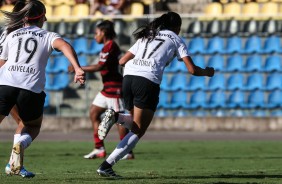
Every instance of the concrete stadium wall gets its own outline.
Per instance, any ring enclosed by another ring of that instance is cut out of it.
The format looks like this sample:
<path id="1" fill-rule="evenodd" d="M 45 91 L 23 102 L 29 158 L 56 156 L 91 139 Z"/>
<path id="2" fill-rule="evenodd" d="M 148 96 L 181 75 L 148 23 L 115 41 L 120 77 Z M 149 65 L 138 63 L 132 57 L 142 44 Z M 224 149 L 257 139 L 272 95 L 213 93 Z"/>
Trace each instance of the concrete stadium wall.
<path id="1" fill-rule="evenodd" d="M 187 118 L 154 118 L 154 119 L 149 128 L 151 130 L 168 130 L 191 131 L 199 132 L 216 131 L 245 131 L 252 132 L 275 131 L 282 131 L 282 118 L 264 118 L 244 117 L 240 118 L 236 117 L 207 117 L 203 118 L 193 117 Z M 92 126 L 90 121 L 88 117 L 67 117 L 45 116 L 43 122 L 41 131 L 55 131 L 70 132 L 78 130 L 91 130 Z M 16 124 L 13 119 L 9 116 L 4 120 L 0 126 L 0 131 L 14 131 L 16 127 Z"/>

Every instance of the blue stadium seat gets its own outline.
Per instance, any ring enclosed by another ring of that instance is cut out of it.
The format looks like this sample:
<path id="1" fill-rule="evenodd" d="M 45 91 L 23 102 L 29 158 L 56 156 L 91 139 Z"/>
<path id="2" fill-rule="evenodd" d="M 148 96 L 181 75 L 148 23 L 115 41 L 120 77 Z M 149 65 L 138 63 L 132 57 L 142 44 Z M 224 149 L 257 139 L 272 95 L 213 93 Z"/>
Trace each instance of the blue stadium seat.
<path id="1" fill-rule="evenodd" d="M 244 63 L 242 55 L 238 54 L 234 54 L 236 55 L 232 55 L 228 57 L 227 61 L 226 68 L 225 70 L 229 72 L 234 72 L 241 71 L 243 68 L 243 63 Z"/>
<path id="2" fill-rule="evenodd" d="M 266 59 L 265 64 L 263 68 L 263 71 L 268 72 L 273 72 L 282 71 L 281 66 L 281 57 L 279 55 L 275 54 L 273 55 L 269 55 Z"/>
<path id="3" fill-rule="evenodd" d="M 241 90 L 236 90 L 232 92 L 229 96 L 227 103 L 227 107 L 230 108 L 244 108 L 246 107 L 245 100 L 245 95 L 243 91 Z"/>
<path id="4" fill-rule="evenodd" d="M 252 73 L 254 74 L 250 74 L 247 78 L 246 84 L 244 85 L 244 89 L 250 91 L 260 89 L 261 91 L 264 87 L 263 88 L 264 83 L 264 79 L 262 74 L 258 73 Z"/>
<path id="5" fill-rule="evenodd" d="M 263 91 L 261 90 L 255 90 L 250 92 L 247 99 L 246 108 L 264 108 L 266 107 L 265 100 L 265 96 Z"/>
<path id="6" fill-rule="evenodd" d="M 192 54 L 200 54 L 205 53 L 205 43 L 203 38 L 201 37 L 195 37 L 191 39 L 188 45 L 188 51 Z"/>
<path id="7" fill-rule="evenodd" d="M 214 54 L 216 55 L 212 55 L 209 59 L 208 62 L 208 66 L 211 67 L 212 67 L 216 70 L 214 71 L 224 71 L 224 60 L 223 56 L 219 54 Z"/>
<path id="8" fill-rule="evenodd" d="M 208 87 L 207 85 L 207 90 L 225 90 L 226 86 L 225 88 L 225 76 L 223 74 L 219 73 L 220 74 L 215 74 L 213 77 L 209 78 Z"/>
<path id="9" fill-rule="evenodd" d="M 243 67 L 242 71 L 249 72 L 255 72 L 262 71 L 262 56 L 261 56 L 257 54 L 251 54 L 253 55 L 249 55 L 246 60 L 245 66 Z"/>
<path id="10" fill-rule="evenodd" d="M 204 90 L 206 89 L 205 78 L 206 77 L 196 76 L 190 76 L 190 78 L 188 84 L 184 89 L 185 90 L 189 91 L 200 90 Z"/>
<path id="11" fill-rule="evenodd" d="M 213 36 L 215 37 L 211 37 L 208 41 L 207 46 L 205 52 L 205 54 L 211 54 L 220 53 L 224 53 L 224 43 L 223 38 L 222 38 L 218 36 Z"/>
<path id="12" fill-rule="evenodd" d="M 160 85 L 160 89 L 162 90 L 169 91 L 170 89 L 170 85 L 169 87 L 170 83 L 170 77 L 166 74 L 164 74 L 162 78 L 162 81 Z"/>
<path id="13" fill-rule="evenodd" d="M 49 92 L 45 91 L 46 96 L 45 99 L 44 104 L 44 108 L 48 108 L 50 105 L 50 96 Z"/>
<path id="14" fill-rule="evenodd" d="M 202 68 L 205 68 L 206 66 L 205 62 L 205 58 L 201 55 L 196 55 L 192 57 L 194 64 Z"/>
<path id="15" fill-rule="evenodd" d="M 170 82 L 169 86 L 169 90 L 173 91 L 182 90 L 186 89 L 187 81 L 187 75 L 185 74 L 180 73 L 180 74 L 173 75 Z"/>
<path id="16" fill-rule="evenodd" d="M 227 38 L 227 41 L 226 46 L 224 52 L 226 54 L 242 53 L 242 41 L 241 37 L 237 36 L 234 36 Z"/>
<path id="17" fill-rule="evenodd" d="M 194 91 L 191 95 L 189 102 L 186 107 L 186 108 L 191 109 L 205 108 L 209 107 L 207 105 L 207 97 L 205 92 L 201 90 L 197 90 L 199 91 Z"/>
<path id="18" fill-rule="evenodd" d="M 48 90 L 53 91 L 57 91 L 62 90 L 68 86 L 70 81 L 68 73 L 64 72 L 60 72 L 62 73 L 51 74 L 47 75 L 46 78 L 46 82 L 45 89 Z"/>
<path id="19" fill-rule="evenodd" d="M 270 116 L 273 117 L 282 117 L 282 110 L 280 109 L 275 109 L 277 110 L 273 110 L 270 112 Z"/>
<path id="20" fill-rule="evenodd" d="M 81 66 L 87 66 L 88 65 L 88 61 L 86 60 L 88 60 L 86 56 L 84 55 L 79 55 L 78 58 L 78 60 Z"/>
<path id="21" fill-rule="evenodd" d="M 227 81 L 227 84 L 226 89 L 229 90 L 243 89 L 244 87 L 244 77 L 242 73 L 235 73 L 234 75 L 230 75 Z"/>
<path id="22" fill-rule="evenodd" d="M 161 109 L 157 109 L 155 113 L 155 116 L 161 118 L 166 118 L 170 116 L 170 114 L 168 110 L 160 108 Z"/>
<path id="23" fill-rule="evenodd" d="M 172 93 L 171 100 L 169 106 L 167 107 L 171 109 L 186 108 L 187 104 L 188 94 L 186 92 L 182 91 L 179 91 Z"/>
<path id="24" fill-rule="evenodd" d="M 47 66 L 46 67 L 46 72 L 51 73 L 67 72 L 68 71 L 68 67 L 70 64 L 67 58 L 63 55 L 61 56 L 56 56 L 53 60 L 53 62 L 48 62 Z"/>
<path id="25" fill-rule="evenodd" d="M 282 91 L 280 90 L 273 90 L 275 91 L 271 91 L 268 96 L 267 103 L 267 108 L 281 108 L 282 106 L 282 100 L 281 95 L 282 97 Z"/>
<path id="26" fill-rule="evenodd" d="M 180 61 L 177 61 L 179 60 L 175 57 L 171 62 L 165 69 L 165 72 L 187 72 L 187 70 L 184 62 Z"/>
<path id="27" fill-rule="evenodd" d="M 90 44 L 90 46 L 89 46 L 87 51 L 86 54 L 95 55 L 97 55 L 100 51 L 101 53 L 102 47 L 103 49 L 104 44 L 98 44 L 95 39 L 93 39 Z"/>
<path id="28" fill-rule="evenodd" d="M 253 35 L 247 38 L 243 52 L 245 54 L 260 53 L 261 53 L 262 49 L 261 42 L 261 38 L 255 35 Z"/>
<path id="29" fill-rule="evenodd" d="M 277 35 L 273 35 L 271 36 L 266 38 L 262 51 L 262 53 L 266 54 L 275 53 L 281 53 L 281 48 L 280 37 L 276 36 Z"/>
<path id="30" fill-rule="evenodd" d="M 178 109 L 180 110 L 175 110 L 177 111 L 173 112 L 173 117 L 181 118 L 182 117 L 188 117 L 189 115 L 189 113 L 184 109 Z"/>
<path id="31" fill-rule="evenodd" d="M 212 109 L 217 108 L 225 108 L 226 106 L 226 96 L 224 91 L 222 90 L 218 90 L 213 92 L 212 92 L 208 101 L 208 107 Z"/>
<path id="32" fill-rule="evenodd" d="M 276 89 L 280 89 L 278 90 L 282 89 L 282 77 L 280 73 L 275 73 L 268 75 L 266 79 L 265 88 L 265 90 L 271 91 Z"/>
<path id="33" fill-rule="evenodd" d="M 160 92 L 159 99 L 158 108 L 163 108 L 165 109 L 169 107 L 170 100 L 170 96 L 169 92 L 168 92 L 161 90 Z"/>
<path id="34" fill-rule="evenodd" d="M 88 52 L 88 42 L 87 38 L 83 37 L 77 37 L 79 38 L 75 38 L 73 41 L 72 45 L 77 54 L 83 54 Z"/>

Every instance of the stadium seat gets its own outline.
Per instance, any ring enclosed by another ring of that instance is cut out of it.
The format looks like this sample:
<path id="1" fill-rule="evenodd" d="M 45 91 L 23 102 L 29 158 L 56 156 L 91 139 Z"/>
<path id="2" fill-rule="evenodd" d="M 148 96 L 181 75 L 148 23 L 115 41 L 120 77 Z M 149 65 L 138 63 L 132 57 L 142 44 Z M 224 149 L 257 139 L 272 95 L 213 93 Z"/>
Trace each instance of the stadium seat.
<path id="1" fill-rule="evenodd" d="M 46 11 L 46 15 L 47 19 L 51 18 L 53 15 L 53 7 L 49 5 L 45 5 Z M 46 23 L 45 21 L 44 25 Z"/>
<path id="2" fill-rule="evenodd" d="M 76 22 L 72 25 L 72 32 L 71 30 L 72 37 L 76 38 L 77 37 L 85 37 L 88 32 L 88 26 L 89 22 L 85 20 L 81 20 Z"/>
<path id="3" fill-rule="evenodd" d="M 203 68 L 207 67 L 206 66 L 205 62 L 205 58 L 201 55 L 196 55 L 192 57 L 194 64 L 195 64 L 200 67 Z"/>
<path id="4" fill-rule="evenodd" d="M 214 109 L 214 108 L 218 109 L 219 108 L 225 108 L 226 106 L 226 96 L 224 91 L 220 90 L 217 90 L 212 92 L 208 101 L 208 108 Z"/>
<path id="5" fill-rule="evenodd" d="M 70 5 L 62 4 L 60 5 L 54 6 L 53 15 L 53 16 L 61 18 L 67 18 L 71 17 L 72 7 Z"/>
<path id="6" fill-rule="evenodd" d="M 257 54 L 251 54 L 253 55 L 249 55 L 247 58 L 244 66 L 241 70 L 245 72 L 257 72 L 262 71 L 262 56 Z"/>
<path id="7" fill-rule="evenodd" d="M 250 92 L 247 98 L 246 108 L 251 108 L 249 109 L 258 108 L 265 108 L 266 104 L 265 103 L 265 96 L 263 91 L 261 90 L 255 90 Z"/>
<path id="8" fill-rule="evenodd" d="M 241 53 L 243 52 L 242 47 L 242 41 L 241 37 L 237 36 L 231 36 L 233 37 L 228 37 L 227 40 L 226 46 L 224 50 L 224 53 L 227 54 Z"/>
<path id="9" fill-rule="evenodd" d="M 178 91 L 173 93 L 172 92 L 171 100 L 168 108 L 172 109 L 185 108 L 187 107 L 187 103 L 188 95 L 186 92 L 182 91 Z"/>
<path id="10" fill-rule="evenodd" d="M 188 117 L 189 115 L 189 113 L 184 109 L 178 109 L 180 110 L 175 110 L 177 111 L 173 112 L 173 117 L 180 118 L 184 117 Z"/>
<path id="11" fill-rule="evenodd" d="M 251 74 L 247 77 L 246 85 L 245 83 L 244 88 L 244 89 L 250 91 L 255 90 L 259 89 L 257 90 L 262 90 L 263 88 L 264 83 L 264 79 L 262 75 L 263 74 L 257 73 L 253 73 Z"/>
<path id="12" fill-rule="evenodd" d="M 263 68 L 263 71 L 266 72 L 273 72 L 282 71 L 281 66 L 281 59 L 280 55 L 276 54 L 272 55 L 269 55 L 266 59 L 265 64 Z"/>
<path id="13" fill-rule="evenodd" d="M 194 37 L 193 39 L 192 37 L 188 44 L 188 51 L 192 54 L 200 54 L 205 53 L 205 43 L 203 38 L 201 37 Z"/>
<path id="14" fill-rule="evenodd" d="M 221 16 L 223 12 L 223 9 L 221 4 L 217 2 L 211 2 L 213 3 L 208 3 L 204 9 L 204 12 L 208 19 Z"/>
<path id="15" fill-rule="evenodd" d="M 126 22 L 122 19 L 115 19 L 114 22 L 114 26 L 116 33 L 116 41 L 117 41 L 119 45 L 130 45 L 131 41 L 130 35 L 127 32 L 126 34 L 127 27 L 129 27 Z"/>
<path id="16" fill-rule="evenodd" d="M 245 95 L 243 91 L 239 90 L 236 90 L 232 92 L 229 96 L 227 103 L 227 107 L 230 108 L 244 108 L 246 107 L 245 100 Z"/>
<path id="17" fill-rule="evenodd" d="M 186 108 L 191 109 L 205 108 L 209 107 L 207 105 L 207 97 L 205 92 L 201 90 L 197 90 L 199 91 L 195 91 L 191 94 L 189 102 L 186 107 Z"/>
<path id="18" fill-rule="evenodd" d="M 215 70 L 216 71 L 223 71 L 224 69 L 224 59 L 222 55 L 220 54 L 214 54 L 216 55 L 212 55 L 208 60 L 208 65 L 209 67 L 213 67 Z"/>
<path id="19" fill-rule="evenodd" d="M 162 78 L 161 84 L 160 85 L 160 89 L 165 91 L 169 91 L 170 89 L 170 85 L 169 87 L 170 83 L 170 77 L 166 74 L 164 74 Z"/>
<path id="20" fill-rule="evenodd" d="M 277 3 L 273 2 L 265 2 L 267 3 L 263 3 L 261 8 L 260 10 L 260 14 L 262 14 L 264 16 L 272 17 L 277 15 L 278 13 L 278 11 L 279 7 Z"/>
<path id="21" fill-rule="evenodd" d="M 173 75 L 170 82 L 169 86 L 169 90 L 174 91 L 183 90 L 187 88 L 187 75 L 182 73 L 181 74 Z"/>
<path id="22" fill-rule="evenodd" d="M 206 27 L 205 35 L 206 37 L 210 37 L 219 36 L 219 34 L 221 34 L 223 29 L 222 28 L 222 21 L 216 19 L 216 20 L 209 21 L 207 24 L 207 29 Z"/>
<path id="23" fill-rule="evenodd" d="M 201 36 L 204 31 L 204 26 L 202 21 L 199 20 L 195 20 L 193 21 L 189 24 L 186 32 L 186 36 L 190 37 Z"/>
<path id="24" fill-rule="evenodd" d="M 235 73 L 234 75 L 230 75 L 227 81 L 227 87 L 226 85 L 227 90 L 231 90 L 232 91 L 237 89 L 242 90 L 244 87 L 244 77 L 242 73 Z"/>
<path id="25" fill-rule="evenodd" d="M 266 103 L 267 108 L 271 108 L 269 109 L 276 108 L 281 108 L 282 106 L 282 100 L 281 95 L 282 97 L 282 91 L 280 90 L 273 90 L 275 91 L 271 91 L 268 96 L 267 101 L 267 105 Z"/>
<path id="26" fill-rule="evenodd" d="M 54 31 L 64 37 L 69 36 L 71 34 L 69 30 L 70 23 L 69 25 L 69 23 L 64 21 L 61 21 L 57 23 L 54 25 Z"/>
<path id="27" fill-rule="evenodd" d="M 64 56 L 56 56 L 53 60 L 53 62 L 49 61 L 47 64 L 46 68 L 46 72 L 51 73 L 67 72 L 68 71 L 68 67 L 70 63 L 69 63 L 68 59 Z"/>
<path id="28" fill-rule="evenodd" d="M 102 49 L 104 45 L 105 44 L 98 44 L 95 39 L 92 39 L 91 44 L 90 42 L 90 46 L 86 52 L 86 54 L 95 55 L 99 53 L 99 51 L 100 53 Z"/>
<path id="29" fill-rule="evenodd" d="M 67 72 L 63 72 L 55 74 L 54 73 L 53 84 L 52 89 L 49 90 L 56 90 L 54 91 L 62 90 L 68 86 L 70 82 L 69 76 Z"/>
<path id="30" fill-rule="evenodd" d="M 241 5 L 237 2 L 229 2 L 231 3 L 227 3 L 223 5 L 223 15 L 230 17 L 236 17 L 241 15 Z"/>
<path id="31" fill-rule="evenodd" d="M 277 35 L 274 35 L 267 37 L 265 41 L 262 49 L 262 53 L 266 54 L 275 53 L 281 53 L 281 48 L 280 37 L 276 36 Z"/>
<path id="32" fill-rule="evenodd" d="M 45 91 L 46 96 L 45 99 L 44 104 L 44 108 L 48 108 L 50 105 L 50 96 L 49 92 Z"/>
<path id="33" fill-rule="evenodd" d="M 190 76 L 190 78 L 187 86 L 185 86 L 184 90 L 191 91 L 200 90 L 204 90 L 206 89 L 205 78 L 206 77 L 196 76 Z"/>
<path id="34" fill-rule="evenodd" d="M 280 73 L 273 73 L 269 75 L 268 75 L 266 79 L 265 87 L 265 91 L 266 90 L 270 91 L 278 89 L 281 90 L 282 88 L 282 77 Z"/>
<path id="35" fill-rule="evenodd" d="M 162 108 L 166 109 L 169 108 L 170 100 L 170 96 L 169 92 L 168 92 L 161 90 L 160 92 L 159 99 L 158 108 Z"/>
<path id="36" fill-rule="evenodd" d="M 82 4 L 75 4 L 77 5 L 73 6 L 71 16 L 78 17 L 85 17 L 89 16 L 89 11 L 90 13 L 89 6 L 89 5 L 85 3 L 80 3 Z"/>
<path id="37" fill-rule="evenodd" d="M 79 38 L 75 38 L 72 43 L 72 45 L 77 54 L 84 54 L 85 52 L 85 55 L 88 51 L 88 39 L 84 37 L 77 37 Z"/>
<path id="38" fill-rule="evenodd" d="M 155 116 L 159 118 L 165 118 L 170 117 L 170 113 L 169 112 L 171 111 L 167 110 L 160 108 L 161 109 L 157 109 L 155 113 Z"/>
<path id="39" fill-rule="evenodd" d="M 254 17 L 258 15 L 259 15 L 260 8 L 258 3 L 254 2 L 249 2 L 245 4 L 242 7 L 242 14 L 244 17 L 245 15 L 247 19 Z"/>
<path id="40" fill-rule="evenodd" d="M 262 49 L 261 44 L 261 38 L 255 35 L 248 37 L 246 41 L 243 53 L 245 54 L 260 53 L 261 53 Z"/>
<path id="41" fill-rule="evenodd" d="M 261 33 L 263 36 L 267 36 L 271 35 L 276 34 L 279 32 L 279 25 L 278 21 L 273 19 L 269 19 L 269 20 L 264 21 L 262 26 Z"/>
<path id="42" fill-rule="evenodd" d="M 132 4 L 131 2 L 130 8 L 130 12 L 129 14 L 133 16 L 143 16 L 144 14 L 144 7 L 142 3 L 138 2 L 133 2 Z"/>
<path id="43" fill-rule="evenodd" d="M 80 66 L 87 66 L 88 64 L 88 60 L 86 56 L 87 55 L 79 55 L 78 58 L 78 60 L 80 64 Z"/>
<path id="44" fill-rule="evenodd" d="M 220 53 L 224 53 L 224 42 L 223 38 L 222 38 L 218 36 L 215 36 L 211 38 L 208 41 L 207 46 L 205 52 L 205 54 L 211 54 Z"/>
<path id="45" fill-rule="evenodd" d="M 239 35 L 241 32 L 241 22 L 235 19 L 230 19 L 229 21 L 228 19 L 225 27 L 225 29 L 223 29 L 223 36 L 228 37 L 236 35 Z"/>
<path id="46" fill-rule="evenodd" d="M 243 29 L 241 34 L 244 36 L 248 36 L 247 37 L 251 35 L 256 35 L 258 34 L 260 29 L 259 28 L 259 22 L 256 20 L 250 19 L 252 20 L 249 20 L 245 21 L 243 25 Z"/>
<path id="47" fill-rule="evenodd" d="M 243 59 L 242 55 L 238 54 L 234 54 L 236 55 L 231 55 L 227 58 L 226 71 L 229 72 L 234 72 L 241 71 L 243 67 Z"/>
<path id="48" fill-rule="evenodd" d="M 225 90 L 226 86 L 225 88 L 225 76 L 221 73 L 217 73 L 219 74 L 215 74 L 212 78 L 209 78 L 208 87 L 207 85 L 207 90 L 213 90 L 211 91 L 218 90 Z"/>
<path id="49" fill-rule="evenodd" d="M 180 61 L 179 62 L 176 56 L 167 67 L 166 66 L 165 72 L 187 72 L 187 70 L 184 62 Z"/>

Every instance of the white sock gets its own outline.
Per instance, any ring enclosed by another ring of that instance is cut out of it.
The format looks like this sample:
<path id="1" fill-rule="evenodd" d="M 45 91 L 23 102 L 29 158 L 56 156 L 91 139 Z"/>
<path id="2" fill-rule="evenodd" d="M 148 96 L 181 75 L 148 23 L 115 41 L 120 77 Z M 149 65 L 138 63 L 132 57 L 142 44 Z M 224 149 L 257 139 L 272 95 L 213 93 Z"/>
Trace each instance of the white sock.
<path id="1" fill-rule="evenodd" d="M 19 138 L 21 137 L 21 134 L 14 134 L 14 136 L 13 145 L 19 142 Z"/>
<path id="2" fill-rule="evenodd" d="M 132 115 L 130 114 L 119 113 L 118 119 L 116 123 L 120 124 L 121 125 L 130 130 L 132 129 L 133 119 Z"/>
<path id="3" fill-rule="evenodd" d="M 115 149 L 109 156 L 106 160 L 109 164 L 113 165 L 119 161 L 122 158 L 129 152 L 133 149 L 139 140 L 138 136 L 135 134 L 131 132 L 129 132 L 122 140 L 117 146 Z"/>
<path id="4" fill-rule="evenodd" d="M 31 144 L 32 140 L 32 139 L 30 135 L 26 133 L 23 133 L 19 139 L 19 141 L 23 147 L 23 149 L 25 149 Z"/>

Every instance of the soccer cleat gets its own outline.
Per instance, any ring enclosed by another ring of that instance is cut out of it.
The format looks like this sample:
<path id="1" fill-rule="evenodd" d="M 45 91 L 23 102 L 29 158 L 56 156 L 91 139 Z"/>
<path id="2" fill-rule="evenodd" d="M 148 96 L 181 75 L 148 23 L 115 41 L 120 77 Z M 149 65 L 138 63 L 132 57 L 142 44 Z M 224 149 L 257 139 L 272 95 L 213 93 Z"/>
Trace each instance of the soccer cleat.
<path id="1" fill-rule="evenodd" d="M 35 176 L 35 174 L 33 173 L 28 171 L 23 167 L 20 171 L 18 175 L 19 175 L 25 178 L 31 178 Z M 7 164 L 5 168 L 5 173 L 8 175 L 12 175 L 11 170 L 10 164 Z"/>
<path id="2" fill-rule="evenodd" d="M 19 174 L 23 166 L 23 149 L 20 143 L 18 143 L 14 145 L 12 149 L 12 157 L 9 164 L 10 164 L 11 174 L 14 175 L 14 174 L 17 175 Z"/>
<path id="3" fill-rule="evenodd" d="M 86 155 L 84 155 L 84 158 L 87 159 L 104 158 L 106 157 L 106 152 L 104 148 L 100 148 L 100 149 L 95 148 L 93 151 Z"/>
<path id="4" fill-rule="evenodd" d="M 112 126 L 114 125 L 116 121 L 115 120 L 115 111 L 113 109 L 109 109 L 105 111 L 105 115 L 103 119 L 99 125 L 98 130 L 98 136 L 100 140 L 104 140 Z"/>
<path id="5" fill-rule="evenodd" d="M 134 159 L 134 154 L 133 153 L 129 153 L 125 155 L 121 160 L 130 160 Z"/>
<path id="6" fill-rule="evenodd" d="M 100 166 L 97 170 L 97 174 L 101 176 L 110 178 L 114 179 L 118 179 L 122 178 L 121 176 L 116 174 L 111 167 L 106 169 L 102 169 Z"/>

